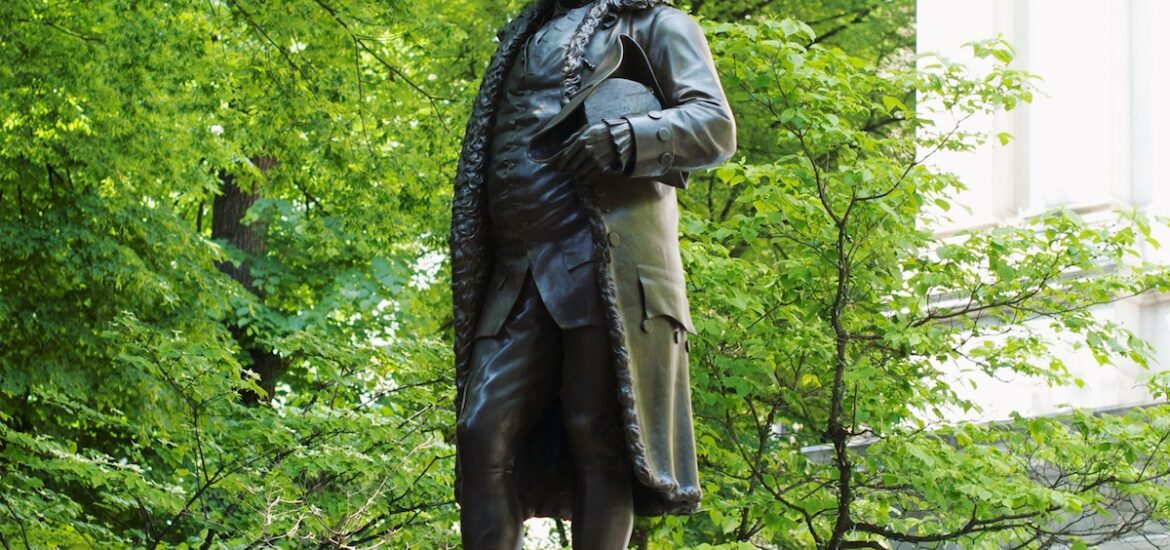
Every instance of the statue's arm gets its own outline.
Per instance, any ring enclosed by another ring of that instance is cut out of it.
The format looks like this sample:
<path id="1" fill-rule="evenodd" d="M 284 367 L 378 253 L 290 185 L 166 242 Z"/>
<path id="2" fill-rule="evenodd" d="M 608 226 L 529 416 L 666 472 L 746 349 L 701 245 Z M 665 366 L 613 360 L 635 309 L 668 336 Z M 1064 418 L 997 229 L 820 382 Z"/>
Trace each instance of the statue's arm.
<path id="1" fill-rule="evenodd" d="M 633 136 L 633 157 L 626 171 L 633 177 L 657 177 L 674 171 L 685 172 L 715 166 L 730 158 L 736 150 L 735 122 L 716 71 L 707 42 L 700 27 L 689 15 L 674 8 L 665 8 L 658 12 L 639 42 L 646 51 L 664 94 L 668 107 L 660 111 L 627 117 Z"/>

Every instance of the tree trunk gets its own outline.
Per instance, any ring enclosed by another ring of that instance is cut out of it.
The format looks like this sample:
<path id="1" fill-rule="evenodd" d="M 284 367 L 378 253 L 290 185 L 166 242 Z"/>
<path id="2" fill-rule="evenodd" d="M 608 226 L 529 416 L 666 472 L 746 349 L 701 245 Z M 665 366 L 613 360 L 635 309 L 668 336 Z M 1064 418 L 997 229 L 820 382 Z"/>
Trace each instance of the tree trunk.
<path id="1" fill-rule="evenodd" d="M 244 216 L 261 196 L 254 184 L 245 189 L 237 185 L 234 177 L 226 173 L 221 173 L 221 192 L 213 199 L 211 239 L 221 241 L 244 252 L 246 258 L 237 266 L 225 261 L 217 264 L 217 268 L 262 300 L 264 296 L 262 291 L 255 286 L 251 271 L 251 259 L 263 255 L 266 249 L 264 237 L 257 228 L 243 223 Z M 243 351 L 247 354 L 245 368 L 258 377 L 257 383 L 267 394 L 262 396 L 250 391 L 243 392 L 241 398 L 247 405 L 270 401 L 275 387 L 276 378 L 283 369 L 283 360 L 269 349 L 259 343 L 240 326 L 238 322 L 229 321 L 229 329 Z M 272 159 L 253 159 L 262 171 L 267 171 L 273 164 Z"/>

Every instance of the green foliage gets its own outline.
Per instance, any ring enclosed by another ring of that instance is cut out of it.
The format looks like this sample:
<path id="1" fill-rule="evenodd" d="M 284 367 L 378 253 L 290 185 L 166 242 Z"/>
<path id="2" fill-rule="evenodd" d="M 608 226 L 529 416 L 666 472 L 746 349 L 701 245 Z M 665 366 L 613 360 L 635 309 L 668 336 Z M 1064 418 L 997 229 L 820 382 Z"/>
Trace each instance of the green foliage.
<path id="1" fill-rule="evenodd" d="M 449 122 L 462 113 L 475 77 L 471 68 L 449 62 L 470 54 L 483 58 L 491 44 L 471 50 L 463 37 L 499 25 L 478 6 L 417 25 L 426 3 L 396 6 L 372 2 L 220 2 L 181 4 L 106 2 L 93 5 L 20 1 L 0 6 L 4 130 L 0 134 L 0 341 L 0 495 L 4 495 L 0 539 L 6 547 L 206 547 L 343 545 L 366 546 L 392 537 L 398 547 L 434 548 L 455 546 L 452 470 L 449 353 L 441 335 L 446 303 L 432 263 L 443 242 L 450 153 L 459 139 Z M 209 236 L 210 202 L 229 173 L 241 185 L 256 185 L 262 197 L 247 219 L 264 229 L 265 254 L 254 258 Z M 269 408 L 242 405 L 241 391 L 260 391 L 235 332 L 275 351 L 286 364 Z M 216 269 L 219 262 L 248 263 L 259 294 L 249 292 Z M 264 173 L 247 159 L 273 159 Z"/>
<path id="2" fill-rule="evenodd" d="M 1094 317 L 1092 307 L 1167 285 L 1165 267 L 1140 265 L 1139 249 L 1150 227 L 1140 216 L 1122 214 L 1112 221 L 1088 223 L 1069 210 L 1046 213 L 1023 224 L 944 237 L 935 233 L 961 183 L 925 164 L 937 150 L 966 151 L 986 139 L 961 127 L 970 116 L 1012 108 L 1032 98 L 1031 76 L 1011 67 L 1011 48 L 998 40 L 970 45 L 990 68 L 981 75 L 946 59 L 926 57 L 916 69 L 881 69 L 837 49 L 818 46 L 812 27 L 789 20 L 710 24 L 714 49 L 745 140 L 741 160 L 697 178 L 682 200 L 686 206 L 684 253 L 701 335 L 693 349 L 695 404 L 707 496 L 704 519 L 687 524 L 687 542 L 793 548 L 952 542 L 964 547 L 1041 546 L 1101 541 L 1109 536 L 1091 518 L 1132 508 L 1151 518 L 1166 518 L 1165 488 L 1155 481 L 1170 471 L 1161 449 L 1167 410 L 1160 406 L 1102 418 L 1071 411 L 1069 418 L 1025 419 L 994 425 L 954 424 L 950 419 L 975 407 L 951 388 L 958 367 L 995 376 L 1034 376 L 1056 385 L 1077 383 L 1051 352 L 1062 340 L 1087 347 L 1104 366 L 1127 362 L 1146 365 L 1151 348 L 1118 325 Z"/>
<path id="3" fill-rule="evenodd" d="M 691 0 L 676 3 L 694 15 L 717 22 L 741 22 L 745 20 L 782 20 L 788 18 L 806 22 L 814 33 L 807 42 L 839 48 L 878 66 L 903 66 L 912 54 L 915 46 L 915 29 L 916 3 L 902 0 L 748 0 Z"/>
<path id="4" fill-rule="evenodd" d="M 114 0 L 89 4 L 17 0 L 0 9 L 0 349 L 0 544 L 6 547 L 457 547 L 457 510 L 452 502 L 453 434 L 450 316 L 443 258 L 450 190 L 462 125 L 496 30 L 524 3 L 450 0 L 149 3 Z M 1150 347 L 1120 327 L 1092 316 L 1092 306 L 1167 285 L 1163 268 L 1140 265 L 1135 251 L 1148 244 L 1150 222 L 1135 214 L 1092 223 L 1063 210 L 1015 226 L 940 238 L 934 232 L 960 182 L 923 164 L 937 150 L 966 150 L 989 138 L 961 127 L 971 114 L 1009 109 L 1031 98 L 1031 76 L 1011 67 L 1011 47 L 995 40 L 972 45 L 990 69 L 981 74 L 939 57 L 912 66 L 912 1 L 731 2 L 694 0 L 685 6 L 703 17 L 741 129 L 738 161 L 693 177 L 683 202 L 684 253 L 697 326 L 691 366 L 705 499 L 700 515 L 646 520 L 638 530 L 646 548 L 791 548 L 948 541 L 967 547 L 1091 545 L 1102 537 L 1077 521 L 1108 510 L 1131 509 L 1165 520 L 1168 412 L 1161 406 L 1102 416 L 1071 411 L 1067 416 L 976 425 L 946 422 L 971 406 L 950 386 L 955 365 L 989 374 L 1037 376 L 1055 385 L 1078 383 L 1051 354 L 1056 337 L 1088 349 L 1103 365 L 1148 359 Z M 228 178 L 260 195 L 243 220 L 261 233 L 265 245 L 254 255 L 211 237 L 212 202 Z M 262 391 L 248 346 L 272 350 L 285 365 L 265 406 L 247 406 L 240 395 Z M 223 265 L 246 265 L 254 284 L 246 288 L 220 270 Z M 1163 376 L 1150 378 L 1150 390 L 1165 396 Z"/>

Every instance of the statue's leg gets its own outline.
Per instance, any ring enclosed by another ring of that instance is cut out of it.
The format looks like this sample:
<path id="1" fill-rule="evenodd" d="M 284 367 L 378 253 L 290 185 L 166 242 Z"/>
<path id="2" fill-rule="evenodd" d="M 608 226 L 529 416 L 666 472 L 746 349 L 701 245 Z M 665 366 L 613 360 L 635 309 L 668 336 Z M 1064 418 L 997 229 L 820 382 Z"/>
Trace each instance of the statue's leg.
<path id="1" fill-rule="evenodd" d="M 461 531 L 464 550 L 508 550 L 521 548 L 524 518 L 513 475 L 513 461 L 522 440 L 555 395 L 557 374 L 554 366 L 561 358 L 561 344 L 559 331 L 549 315 L 529 274 L 523 289 L 501 331 L 494 337 L 477 339 L 457 430 L 457 444 L 462 473 L 461 504 Z"/>
<path id="2" fill-rule="evenodd" d="M 605 327 L 590 326 L 565 331 L 561 397 L 564 408 L 564 422 L 572 450 L 576 472 L 573 507 L 572 532 L 574 550 L 621 550 L 627 547 L 633 526 L 632 483 L 632 469 L 627 459 L 617 400 L 617 381 L 611 358 L 609 339 Z"/>

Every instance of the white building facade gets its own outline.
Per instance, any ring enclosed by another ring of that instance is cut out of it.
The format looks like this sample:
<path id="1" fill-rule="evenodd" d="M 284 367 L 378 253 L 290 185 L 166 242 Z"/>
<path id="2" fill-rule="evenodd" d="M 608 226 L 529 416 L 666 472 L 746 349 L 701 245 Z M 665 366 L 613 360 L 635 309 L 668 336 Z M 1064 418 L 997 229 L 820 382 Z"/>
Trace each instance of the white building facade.
<path id="1" fill-rule="evenodd" d="M 969 188 L 954 201 L 971 209 L 952 208 L 953 227 L 941 228 L 948 232 L 1015 223 L 1054 207 L 1070 207 L 1089 220 L 1111 217 L 1119 210 L 1135 209 L 1155 216 L 1170 216 L 1170 0 L 918 0 L 918 50 L 976 64 L 963 43 L 1001 36 L 1016 48 L 1016 65 L 1041 77 L 1035 100 L 1011 112 L 971 119 L 966 128 L 990 133 L 1009 132 L 1015 139 L 1005 146 L 994 139 L 971 153 L 939 153 L 930 159 L 932 166 L 957 174 Z M 968 379 L 954 386 L 983 407 L 969 416 L 971 420 L 1005 420 L 1013 411 L 1028 416 L 1056 414 L 1071 406 L 1102 410 L 1120 409 L 1152 403 L 1152 398 L 1139 383 L 1150 372 L 1136 365 L 1100 367 L 1088 352 L 1069 348 L 1056 350 L 1074 375 L 1084 381 L 1083 387 L 1050 387 L 1040 381 L 1022 378 L 1001 380 L 964 372 L 955 377 Z M 1157 353 L 1152 369 L 1170 369 L 1170 296 L 1147 295 L 1096 308 L 1097 316 L 1118 322 L 1153 344 Z M 1146 260 L 1170 262 L 1166 250 L 1147 249 Z M 1169 248 L 1170 235 L 1164 230 L 1154 235 Z"/>

